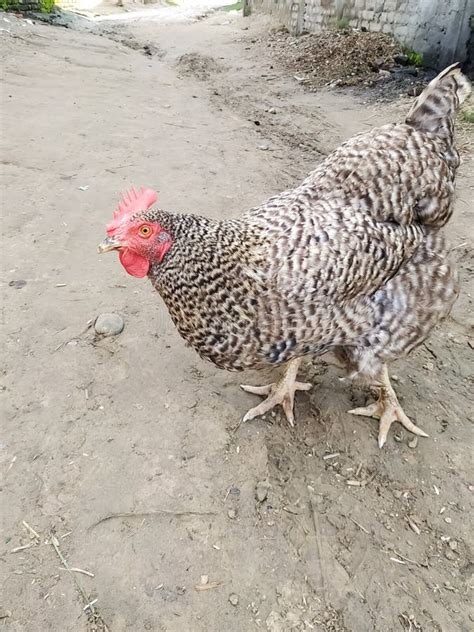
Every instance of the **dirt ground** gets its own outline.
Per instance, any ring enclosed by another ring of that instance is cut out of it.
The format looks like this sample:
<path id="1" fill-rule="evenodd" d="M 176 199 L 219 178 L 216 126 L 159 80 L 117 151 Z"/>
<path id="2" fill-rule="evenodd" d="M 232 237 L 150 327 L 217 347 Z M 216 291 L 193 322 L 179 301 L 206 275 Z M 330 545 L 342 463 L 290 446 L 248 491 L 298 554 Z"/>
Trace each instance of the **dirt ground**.
<path id="1" fill-rule="evenodd" d="M 182 342 L 148 281 L 128 277 L 113 255 L 98 256 L 96 249 L 121 191 L 132 184 L 156 187 L 163 207 L 228 218 L 299 181 L 322 156 L 351 134 L 400 117 L 410 104 L 408 98 L 381 107 L 349 92 L 308 92 L 272 59 L 260 38 L 269 22 L 218 11 L 205 19 L 173 21 L 143 20 L 76 30 L 0 17 L 3 68 L 2 113 L 2 304 L 1 552 L 1 629 L 17 632 L 141 631 L 174 632 L 401 631 L 469 632 L 474 626 L 469 597 L 474 567 L 471 519 L 473 486 L 472 453 L 474 323 L 472 134 L 460 129 L 463 157 L 455 215 L 448 229 L 460 261 L 463 289 L 450 318 L 413 356 L 390 367 L 404 408 L 430 436 L 413 447 L 412 436 L 395 426 L 383 451 L 377 449 L 377 422 L 345 413 L 368 398 L 365 391 L 339 381 L 341 371 L 318 360 L 306 363 L 302 377 L 315 383 L 312 392 L 297 395 L 297 426 L 291 430 L 278 413 L 240 426 L 239 420 L 256 399 L 238 389 L 239 382 L 262 383 L 270 376 L 225 373 L 204 362 Z M 105 310 L 122 314 L 125 330 L 117 338 L 95 339 L 87 324 Z"/>

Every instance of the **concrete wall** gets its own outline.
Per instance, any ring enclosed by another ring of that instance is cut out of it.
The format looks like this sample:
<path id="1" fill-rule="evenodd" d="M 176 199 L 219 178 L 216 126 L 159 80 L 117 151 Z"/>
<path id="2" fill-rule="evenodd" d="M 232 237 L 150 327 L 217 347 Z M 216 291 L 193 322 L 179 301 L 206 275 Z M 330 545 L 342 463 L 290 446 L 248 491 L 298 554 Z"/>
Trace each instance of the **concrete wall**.
<path id="1" fill-rule="evenodd" d="M 455 61 L 465 61 L 467 54 L 467 44 L 470 34 L 470 18 L 474 13 L 474 0 L 249 0 L 252 7 L 274 15 L 294 33 L 310 32 L 316 33 L 326 28 L 344 24 L 354 27 L 363 27 L 370 31 L 380 31 L 393 34 L 400 42 L 418 53 L 422 54 L 426 64 L 441 68 Z"/>

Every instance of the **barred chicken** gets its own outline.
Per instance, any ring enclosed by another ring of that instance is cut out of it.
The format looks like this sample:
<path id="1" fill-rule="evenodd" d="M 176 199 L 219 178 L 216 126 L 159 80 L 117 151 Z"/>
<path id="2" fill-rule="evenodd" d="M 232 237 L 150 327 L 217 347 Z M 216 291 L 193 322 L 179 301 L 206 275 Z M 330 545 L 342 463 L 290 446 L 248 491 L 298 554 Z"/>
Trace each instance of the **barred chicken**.
<path id="1" fill-rule="evenodd" d="M 218 221 L 190 214 L 175 214 L 155 207 L 157 196 L 151 189 L 132 190 L 121 200 L 99 251 L 117 250 L 126 272 L 137 277 L 147 276 L 163 299 L 181 336 L 204 358 L 227 370 L 259 369 L 287 364 L 285 372 L 277 382 L 263 386 L 242 385 L 244 390 L 267 398 L 245 415 L 247 421 L 280 405 L 293 426 L 295 392 L 312 386 L 296 380 L 299 366 L 305 356 L 318 356 L 331 351 L 344 363 L 351 378 L 362 378 L 380 390 L 378 401 L 348 412 L 379 419 L 379 446 L 384 446 L 391 423 L 397 421 L 416 435 L 427 436 L 403 411 L 390 384 L 387 363 L 403 357 L 425 340 L 435 325 L 449 313 L 458 293 L 457 273 L 441 230 L 452 214 L 455 175 L 460 160 L 452 139 L 456 109 L 470 93 L 470 85 L 456 64 L 439 74 L 418 98 L 403 124 L 390 124 L 356 136 L 331 153 L 297 188 L 282 193 L 235 219 Z"/>

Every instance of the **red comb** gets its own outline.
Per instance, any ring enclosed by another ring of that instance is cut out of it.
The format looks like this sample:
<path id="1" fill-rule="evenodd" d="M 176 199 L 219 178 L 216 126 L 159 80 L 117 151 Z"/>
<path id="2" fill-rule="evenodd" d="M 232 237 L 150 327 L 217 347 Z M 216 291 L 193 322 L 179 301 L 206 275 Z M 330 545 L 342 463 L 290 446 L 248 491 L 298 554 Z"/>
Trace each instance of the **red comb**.
<path id="1" fill-rule="evenodd" d="M 107 225 L 107 234 L 112 235 L 121 222 L 122 219 L 133 214 L 144 211 L 151 207 L 157 200 L 157 193 L 149 188 L 141 188 L 138 192 L 132 187 L 128 192 L 122 195 L 122 198 L 117 208 L 114 212 L 113 221 Z"/>

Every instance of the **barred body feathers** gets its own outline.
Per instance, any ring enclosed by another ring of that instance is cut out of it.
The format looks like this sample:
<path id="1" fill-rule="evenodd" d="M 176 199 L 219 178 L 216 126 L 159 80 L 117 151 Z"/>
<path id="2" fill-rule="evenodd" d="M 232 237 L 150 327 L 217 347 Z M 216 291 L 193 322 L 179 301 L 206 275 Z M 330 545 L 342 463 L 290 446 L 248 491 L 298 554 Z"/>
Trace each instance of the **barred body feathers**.
<path id="1" fill-rule="evenodd" d="M 352 138 L 333 152 L 294 190 L 283 192 L 236 219 L 219 221 L 188 214 L 174 214 L 155 208 L 144 209 L 138 219 L 159 227 L 160 239 L 172 244 L 164 257 L 150 257 L 149 278 L 162 297 L 181 336 L 203 357 L 225 369 L 236 370 L 279 365 L 295 358 L 335 350 L 353 372 L 368 376 L 376 374 L 385 362 L 404 356 L 425 339 L 433 327 L 448 314 L 458 294 L 457 274 L 440 230 L 450 218 L 453 208 L 455 174 L 460 160 L 452 140 L 455 111 L 469 91 L 469 83 L 455 66 L 438 75 L 418 100 L 404 123 L 387 125 Z"/>

